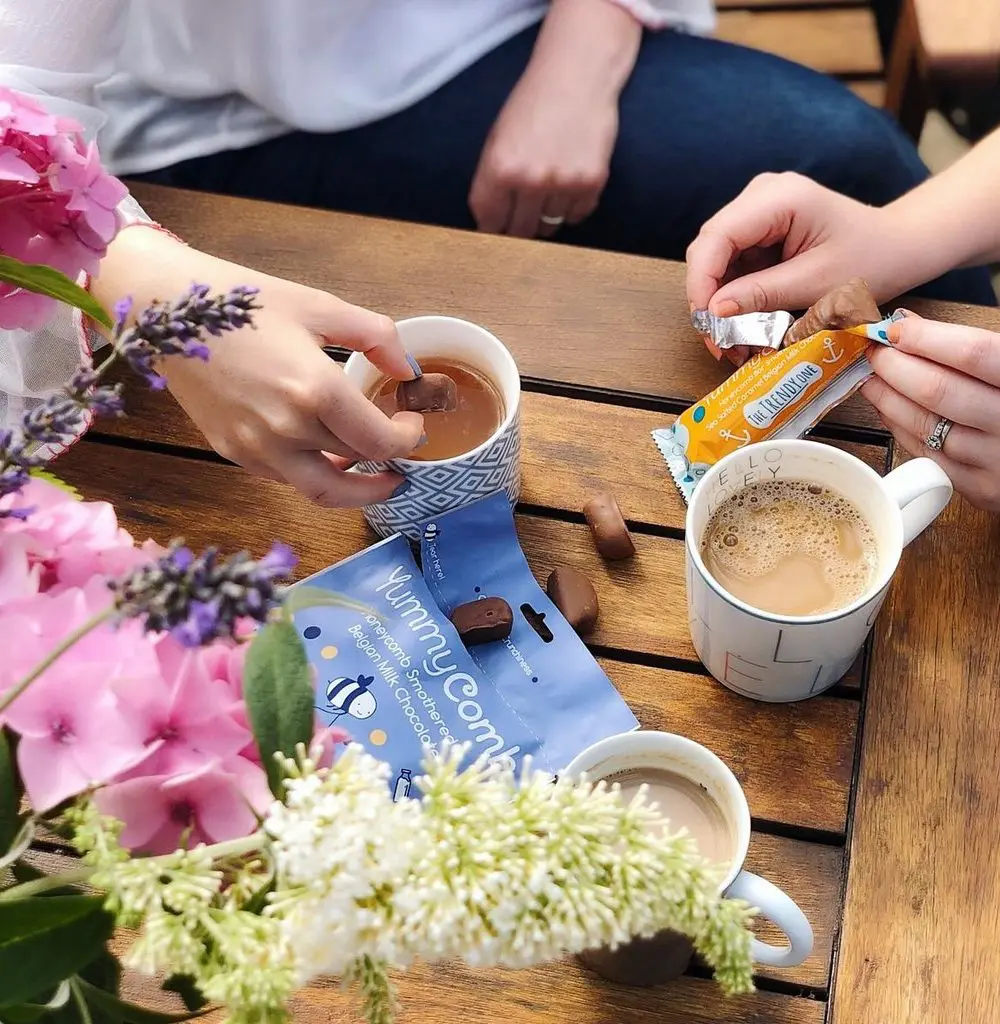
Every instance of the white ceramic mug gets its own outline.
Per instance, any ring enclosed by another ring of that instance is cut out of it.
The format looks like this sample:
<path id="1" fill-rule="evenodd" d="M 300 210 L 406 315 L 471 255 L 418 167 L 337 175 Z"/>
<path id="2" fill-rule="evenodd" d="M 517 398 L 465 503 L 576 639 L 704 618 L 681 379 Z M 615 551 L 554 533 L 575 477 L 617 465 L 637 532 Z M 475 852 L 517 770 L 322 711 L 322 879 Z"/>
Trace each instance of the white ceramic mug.
<path id="1" fill-rule="evenodd" d="M 418 360 L 433 357 L 455 360 L 481 372 L 497 386 L 504 404 L 503 420 L 491 437 L 472 450 L 448 459 L 424 461 L 400 458 L 389 463 L 360 462 L 356 469 L 368 473 L 391 469 L 401 474 L 410 485 L 402 495 L 364 508 L 363 513 L 374 531 L 384 538 L 400 531 L 413 541 L 419 540 L 422 525 L 428 520 L 503 490 L 513 506 L 520 492 L 520 377 L 512 355 L 492 333 L 473 323 L 446 316 L 423 316 L 399 321 L 397 326 L 403 346 Z M 360 353 L 351 354 L 344 372 L 363 392 L 368 393 L 384 375 Z"/>
<path id="2" fill-rule="evenodd" d="M 751 947 L 754 962 L 774 967 L 792 967 L 800 964 L 812 953 L 813 930 L 797 904 L 779 888 L 762 877 L 743 870 L 751 835 L 751 817 L 745 794 L 733 773 L 718 756 L 705 747 L 689 739 L 673 734 L 649 731 L 638 731 L 609 737 L 585 749 L 568 765 L 563 774 L 573 777 L 585 772 L 590 780 L 595 781 L 625 770 L 658 769 L 673 772 L 703 787 L 721 810 L 730 830 L 733 852 L 720 891 L 727 896 L 746 900 L 786 935 L 789 944 L 777 946 L 754 939 Z M 625 945 L 622 957 L 627 958 L 630 950 Z"/>
<path id="3" fill-rule="evenodd" d="M 932 460 L 920 458 L 904 464 L 883 478 L 859 459 L 832 446 L 808 440 L 780 440 L 749 445 L 725 457 L 705 473 L 689 502 L 685 530 L 687 599 L 690 633 L 699 658 L 718 681 L 746 697 L 771 702 L 792 702 L 821 693 L 843 677 L 857 657 L 881 607 L 904 548 L 944 510 L 952 495 L 951 481 Z M 877 570 L 869 588 L 849 605 L 816 616 L 789 616 L 760 611 L 729 593 L 709 574 L 700 552 L 700 542 L 711 516 L 724 501 L 750 484 L 774 479 L 803 480 L 825 485 L 841 493 L 857 507 L 874 532 L 877 550 Z"/>

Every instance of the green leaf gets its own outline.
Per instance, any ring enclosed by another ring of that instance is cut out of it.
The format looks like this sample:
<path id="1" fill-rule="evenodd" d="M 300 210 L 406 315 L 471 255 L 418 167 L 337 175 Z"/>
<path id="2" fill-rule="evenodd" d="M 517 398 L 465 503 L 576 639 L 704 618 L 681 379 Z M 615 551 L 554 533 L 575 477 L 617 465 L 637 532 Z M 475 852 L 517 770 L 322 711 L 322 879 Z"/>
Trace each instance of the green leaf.
<path id="1" fill-rule="evenodd" d="M 57 475 L 49 471 L 38 468 L 34 468 L 29 471 L 29 474 L 32 478 L 42 480 L 52 485 L 78 500 L 82 500 L 82 494 L 73 486 L 60 479 Z"/>
<path id="2" fill-rule="evenodd" d="M 0 992 L 0 1007 L 33 1001 L 95 959 L 113 932 L 113 919 L 104 909 L 102 896 L 71 895 L 67 896 L 41 896 L 0 902 L 0 979 L 4 980 Z"/>
<path id="3" fill-rule="evenodd" d="M 79 978 L 76 983 L 87 1002 L 92 1008 L 102 1014 L 129 1024 L 174 1024 L 191 1019 L 202 1014 L 189 1012 L 179 1013 L 166 1013 L 150 1010 L 138 1005 L 123 1000 Z"/>
<path id="4" fill-rule="evenodd" d="M 20 814 L 20 808 L 23 795 L 23 789 L 16 763 L 16 739 L 6 728 L 0 728 L 0 858 L 10 850 L 23 826 Z"/>
<path id="5" fill-rule="evenodd" d="M 3 1008 L 0 1012 L 0 1020 L 5 1024 L 29 1024 L 44 1015 L 60 1009 L 68 1002 L 71 993 L 68 981 L 62 981 L 53 994 L 45 1003 L 25 1003 L 10 1007 Z"/>
<path id="6" fill-rule="evenodd" d="M 12 257 L 0 255 L 0 280 L 34 293 L 45 295 L 79 309 L 94 320 L 109 328 L 114 325 L 110 316 L 95 298 L 65 275 L 45 265 L 27 264 Z"/>
<path id="7" fill-rule="evenodd" d="M 207 1001 L 191 976 L 182 974 L 175 974 L 164 981 L 161 987 L 164 991 L 175 993 L 179 996 L 187 1009 L 192 1013 L 200 1010 L 207 1005 Z"/>
<path id="8" fill-rule="evenodd" d="M 356 611 L 362 614 L 374 614 L 374 609 L 362 603 L 353 600 L 345 596 L 320 587 L 299 584 L 289 587 L 282 596 L 282 605 L 291 615 L 303 610 L 316 607 L 340 607 Z"/>
<path id="9" fill-rule="evenodd" d="M 278 751 L 293 757 L 298 743 L 309 744 L 314 731 L 315 713 L 313 685 L 304 646 L 292 622 L 287 618 L 280 618 L 267 624 L 252 640 L 245 660 L 243 691 L 250 723 L 267 775 L 271 791 L 280 799 L 282 787 L 282 775 L 273 755 Z"/>

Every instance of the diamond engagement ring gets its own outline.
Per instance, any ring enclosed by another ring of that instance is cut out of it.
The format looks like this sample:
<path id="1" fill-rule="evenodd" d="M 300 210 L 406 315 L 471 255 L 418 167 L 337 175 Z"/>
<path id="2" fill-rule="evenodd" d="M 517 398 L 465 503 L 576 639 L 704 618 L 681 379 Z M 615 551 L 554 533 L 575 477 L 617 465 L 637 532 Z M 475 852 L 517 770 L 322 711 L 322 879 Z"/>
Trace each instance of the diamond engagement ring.
<path id="1" fill-rule="evenodd" d="M 541 223 L 551 227 L 558 227 L 565 223 L 566 218 L 563 216 L 552 216 L 541 214 L 540 219 Z"/>
<path id="2" fill-rule="evenodd" d="M 937 422 L 931 434 L 927 436 L 924 443 L 927 448 L 933 451 L 942 452 L 946 440 L 953 425 L 952 421 L 942 417 Z"/>

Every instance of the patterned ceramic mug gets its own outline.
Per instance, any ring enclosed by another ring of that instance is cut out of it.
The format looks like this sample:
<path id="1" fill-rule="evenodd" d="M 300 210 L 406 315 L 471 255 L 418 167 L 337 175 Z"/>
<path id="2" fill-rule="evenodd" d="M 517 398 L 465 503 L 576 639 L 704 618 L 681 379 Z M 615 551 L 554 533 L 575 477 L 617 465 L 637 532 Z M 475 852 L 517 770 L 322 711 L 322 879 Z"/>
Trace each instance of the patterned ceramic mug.
<path id="1" fill-rule="evenodd" d="M 418 360 L 433 357 L 455 360 L 481 372 L 497 386 L 505 405 L 502 422 L 490 438 L 468 452 L 447 459 L 431 461 L 398 459 L 386 464 L 363 462 L 356 467 L 363 472 L 375 472 L 390 468 L 403 475 L 410 485 L 400 496 L 366 507 L 363 514 L 375 532 L 384 537 L 400 531 L 412 540 L 419 540 L 422 525 L 428 520 L 503 490 L 513 506 L 520 492 L 520 377 L 514 360 L 502 343 L 486 329 L 461 319 L 444 316 L 423 316 L 399 321 L 397 325 L 402 344 Z M 346 364 L 346 374 L 363 391 L 369 393 L 382 375 L 361 353 L 354 353 Z"/>
<path id="2" fill-rule="evenodd" d="M 727 456 L 709 469 L 697 486 L 688 507 L 685 532 L 688 615 L 692 639 L 697 654 L 716 680 L 746 697 L 769 702 L 790 702 L 813 696 L 835 684 L 854 663 L 882 605 L 903 550 L 944 510 L 952 495 L 952 485 L 944 471 L 929 459 L 919 458 L 903 464 L 884 478 L 852 455 L 827 445 L 807 440 L 780 440 L 749 445 Z M 805 480 L 827 485 L 849 499 L 874 530 L 878 565 L 869 588 L 852 602 L 827 613 L 804 616 L 779 615 L 757 609 L 727 592 L 710 574 L 701 555 L 700 542 L 713 512 L 727 499 L 752 483 L 774 479 Z"/>

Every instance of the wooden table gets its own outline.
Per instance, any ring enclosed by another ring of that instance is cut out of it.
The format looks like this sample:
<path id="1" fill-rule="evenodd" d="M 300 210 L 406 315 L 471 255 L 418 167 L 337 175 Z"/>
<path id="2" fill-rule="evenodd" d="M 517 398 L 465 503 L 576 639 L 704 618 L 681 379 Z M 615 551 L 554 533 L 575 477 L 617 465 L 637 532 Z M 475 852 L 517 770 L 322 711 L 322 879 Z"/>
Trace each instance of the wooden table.
<path id="1" fill-rule="evenodd" d="M 704 673 L 691 646 L 684 613 L 683 506 L 648 435 L 723 374 L 688 328 L 681 267 L 648 260 L 142 187 L 136 193 L 152 214 L 191 243 L 227 258 L 311 284 L 397 317 L 435 311 L 485 324 L 511 348 L 524 374 L 524 486 L 518 520 L 523 548 L 539 578 L 558 562 L 576 565 L 598 585 L 603 612 L 592 649 L 646 728 L 679 732 L 711 747 L 732 767 L 746 789 L 755 823 L 748 865 L 786 889 L 803 907 L 816 929 L 815 953 L 798 969 L 760 972 L 758 995 L 728 1001 L 697 971 L 662 990 L 634 990 L 602 983 L 572 962 L 521 972 L 417 969 L 400 982 L 403 1022 L 494 1021 L 809 1024 L 980 1024 L 994 1018 L 1000 972 L 1000 772 L 1000 652 L 995 623 L 1000 586 L 1000 533 L 996 521 L 960 501 L 908 552 L 866 658 L 832 692 L 798 705 L 754 704 L 724 689 Z M 100 427 L 60 461 L 59 472 L 92 498 L 113 501 L 125 526 L 140 538 L 183 534 L 191 544 L 263 552 L 274 537 L 293 545 L 307 574 L 351 554 L 372 541 L 359 512 L 317 509 L 285 486 L 252 478 L 213 453 L 171 400 L 137 385 L 129 393 L 130 418 Z M 615 490 L 634 531 L 639 555 L 627 565 L 608 566 L 596 557 L 579 509 L 590 489 L 607 484 Z M 893 448 L 865 405 L 853 400 L 819 434 L 884 472 L 894 460 Z M 351 1011 L 334 985 L 319 985 L 296 1000 L 298 1020 L 350 1020 Z M 996 312 L 936 305 L 935 315 L 1000 328 Z"/>

